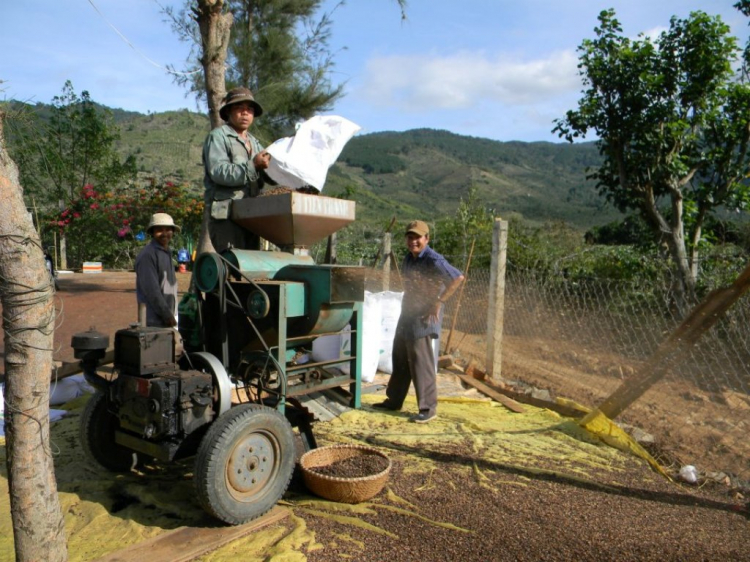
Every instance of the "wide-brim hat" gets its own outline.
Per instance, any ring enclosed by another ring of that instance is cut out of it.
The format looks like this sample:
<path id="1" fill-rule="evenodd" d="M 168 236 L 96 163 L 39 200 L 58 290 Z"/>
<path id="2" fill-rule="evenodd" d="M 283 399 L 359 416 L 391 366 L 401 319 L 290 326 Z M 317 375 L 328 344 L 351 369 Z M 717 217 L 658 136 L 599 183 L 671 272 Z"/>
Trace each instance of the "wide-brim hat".
<path id="1" fill-rule="evenodd" d="M 263 112 L 263 108 L 254 98 L 252 93 L 248 88 L 242 87 L 238 87 L 228 91 L 222 101 L 222 105 L 219 112 L 221 117 L 224 121 L 228 121 L 228 107 L 233 104 L 244 102 L 248 102 L 253 106 L 255 113 L 255 117 L 259 117 Z"/>
<path id="2" fill-rule="evenodd" d="M 151 234 L 151 229 L 158 226 L 163 226 L 172 227 L 176 232 L 180 232 L 180 227 L 175 224 L 173 218 L 169 214 L 163 213 L 156 213 L 152 215 L 151 219 L 147 228 L 147 233 Z"/>
<path id="3" fill-rule="evenodd" d="M 405 234 L 414 233 L 420 236 L 424 236 L 429 235 L 429 226 L 424 222 L 420 220 L 411 221 L 407 226 Z"/>

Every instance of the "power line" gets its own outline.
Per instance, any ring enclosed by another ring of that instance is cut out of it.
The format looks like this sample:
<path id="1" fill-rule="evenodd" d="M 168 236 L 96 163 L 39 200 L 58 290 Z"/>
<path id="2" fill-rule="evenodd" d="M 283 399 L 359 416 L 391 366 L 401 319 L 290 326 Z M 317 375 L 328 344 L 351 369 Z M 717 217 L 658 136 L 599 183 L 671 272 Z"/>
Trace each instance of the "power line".
<path id="1" fill-rule="evenodd" d="M 106 18 L 94 3 L 93 0 L 88 0 L 89 3 L 97 13 L 117 34 L 120 38 L 138 54 L 154 66 L 171 74 L 187 76 L 200 72 L 200 69 L 190 72 L 178 72 L 163 66 L 150 58 L 141 51 L 122 33 Z"/>

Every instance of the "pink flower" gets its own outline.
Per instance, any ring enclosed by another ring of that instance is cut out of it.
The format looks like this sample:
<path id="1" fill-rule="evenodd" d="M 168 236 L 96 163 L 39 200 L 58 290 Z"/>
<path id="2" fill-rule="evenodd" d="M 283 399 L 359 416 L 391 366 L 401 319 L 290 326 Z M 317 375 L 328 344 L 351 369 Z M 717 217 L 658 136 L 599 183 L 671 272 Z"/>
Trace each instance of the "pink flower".
<path id="1" fill-rule="evenodd" d="M 127 235 L 130 230 L 128 227 L 125 226 L 120 229 L 119 228 L 118 234 L 117 232 L 118 237 L 123 238 Z"/>
<path id="2" fill-rule="evenodd" d="M 77 219 L 81 217 L 80 213 L 76 212 L 74 212 L 73 215 L 73 217 Z"/>

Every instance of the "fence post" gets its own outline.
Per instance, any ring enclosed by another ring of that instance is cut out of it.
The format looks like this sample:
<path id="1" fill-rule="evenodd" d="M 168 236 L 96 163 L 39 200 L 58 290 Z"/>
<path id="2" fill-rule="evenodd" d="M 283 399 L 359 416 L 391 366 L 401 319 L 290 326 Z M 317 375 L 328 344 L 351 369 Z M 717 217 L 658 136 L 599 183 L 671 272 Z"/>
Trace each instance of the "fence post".
<path id="1" fill-rule="evenodd" d="M 390 273 L 391 251 L 391 232 L 387 232 L 383 234 L 382 247 L 381 262 L 380 266 L 382 270 L 382 290 L 386 291 L 390 290 Z"/>
<path id="2" fill-rule="evenodd" d="M 501 378 L 502 356 L 502 344 L 504 313 L 505 279 L 508 229 L 508 222 L 496 217 L 493 227 L 493 243 L 492 248 L 489 305 L 487 329 L 487 354 L 486 367 L 491 378 L 497 381 Z"/>

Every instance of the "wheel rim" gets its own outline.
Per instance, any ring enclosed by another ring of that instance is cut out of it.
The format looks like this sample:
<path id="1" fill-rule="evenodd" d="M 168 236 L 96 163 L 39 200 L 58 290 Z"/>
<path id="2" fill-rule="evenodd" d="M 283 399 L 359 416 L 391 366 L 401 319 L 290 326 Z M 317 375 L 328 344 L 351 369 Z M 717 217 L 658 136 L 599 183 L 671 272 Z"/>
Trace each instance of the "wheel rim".
<path id="1" fill-rule="evenodd" d="M 263 495 L 267 490 L 269 483 L 273 482 L 279 469 L 280 446 L 276 438 L 270 433 L 263 431 L 257 431 L 246 435 L 236 443 L 227 461 L 226 478 L 227 488 L 230 494 L 235 500 L 246 503 L 256 501 L 258 496 Z"/>

